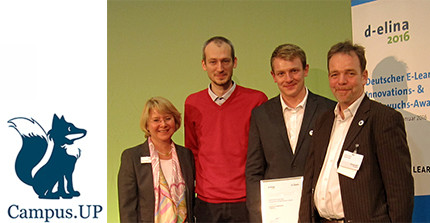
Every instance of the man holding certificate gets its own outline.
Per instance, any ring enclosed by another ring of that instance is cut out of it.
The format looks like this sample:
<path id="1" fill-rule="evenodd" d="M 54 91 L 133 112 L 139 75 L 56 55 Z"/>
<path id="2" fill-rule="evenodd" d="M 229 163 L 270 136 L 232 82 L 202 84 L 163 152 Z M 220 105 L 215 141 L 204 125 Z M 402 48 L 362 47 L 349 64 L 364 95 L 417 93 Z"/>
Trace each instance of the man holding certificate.
<path id="1" fill-rule="evenodd" d="M 291 44 L 284 44 L 277 47 L 272 54 L 271 61 L 271 75 L 280 90 L 280 95 L 273 98 L 253 110 L 251 117 L 246 168 L 246 193 L 247 197 L 246 202 L 250 217 L 251 222 L 262 222 L 261 208 L 260 180 L 300 176 L 303 176 L 306 159 L 313 131 L 314 122 L 318 116 L 328 110 L 332 110 L 335 106 L 335 102 L 321 96 L 312 93 L 305 86 L 304 79 L 308 74 L 309 66 L 306 62 L 306 56 L 303 50 L 298 46 Z"/>
<path id="2" fill-rule="evenodd" d="M 300 209 L 299 222 L 412 222 L 414 191 L 414 184 L 411 172 L 411 159 L 406 137 L 404 121 L 402 115 L 393 109 L 369 99 L 363 90 L 368 77 L 364 48 L 347 41 L 334 45 L 329 51 L 327 60 L 329 73 L 328 75 L 330 87 L 338 102 L 335 109 L 326 113 L 316 122 L 311 146 L 305 172 Z"/>

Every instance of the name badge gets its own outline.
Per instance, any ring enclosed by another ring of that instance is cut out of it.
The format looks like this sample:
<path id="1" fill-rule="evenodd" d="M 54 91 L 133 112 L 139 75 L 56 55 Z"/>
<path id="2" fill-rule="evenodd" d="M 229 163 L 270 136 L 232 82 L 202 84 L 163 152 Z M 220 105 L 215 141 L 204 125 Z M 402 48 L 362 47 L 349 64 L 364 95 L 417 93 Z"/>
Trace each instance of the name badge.
<path id="1" fill-rule="evenodd" d="M 151 163 L 151 157 L 149 156 L 143 156 L 145 157 L 141 157 L 141 164 L 150 163 Z"/>
<path id="2" fill-rule="evenodd" d="M 354 153 L 352 153 L 348 151 L 344 151 L 339 167 L 337 171 L 338 173 L 348 177 L 352 179 L 354 179 L 356 174 L 360 167 L 364 156 L 360 154 Z"/>

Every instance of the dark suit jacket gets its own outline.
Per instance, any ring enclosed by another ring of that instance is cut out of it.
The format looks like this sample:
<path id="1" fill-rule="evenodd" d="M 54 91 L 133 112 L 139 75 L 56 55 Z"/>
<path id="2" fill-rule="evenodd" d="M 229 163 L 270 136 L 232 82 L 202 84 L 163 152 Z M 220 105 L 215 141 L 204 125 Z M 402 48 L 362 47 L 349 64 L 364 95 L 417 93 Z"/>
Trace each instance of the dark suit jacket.
<path id="1" fill-rule="evenodd" d="M 253 110 L 250 124 L 248 150 L 246 167 L 247 201 L 247 205 L 250 215 L 250 222 L 261 222 L 260 180 L 298 176 L 304 175 L 304 168 L 312 135 L 314 124 L 318 116 L 328 110 L 333 110 L 336 103 L 333 101 L 315 94 L 309 91 L 302 123 L 296 148 L 294 155 L 292 151 L 286 129 L 284 119 L 281 103 L 279 95 L 271 99 Z"/>
<path id="2" fill-rule="evenodd" d="M 121 158 L 121 164 L 118 176 L 119 207 L 121 223 L 154 222 L 155 198 L 151 163 L 141 163 L 141 157 L 149 157 L 150 155 L 148 141 L 137 146 L 124 151 Z M 194 160 L 192 152 L 188 149 L 175 144 L 182 173 L 186 186 L 186 197 L 188 222 L 193 222 L 194 220 L 193 214 L 194 194 L 194 183 L 195 175 Z"/>
<path id="3" fill-rule="evenodd" d="M 414 184 L 411 172 L 411 162 L 409 149 L 407 143 L 403 118 L 401 114 L 393 109 L 371 100 L 365 96 L 354 117 L 345 139 L 339 159 L 338 165 L 345 150 L 353 152 L 357 147 L 357 153 L 364 156 L 361 166 L 354 179 L 339 174 L 339 179 L 341 194 L 345 217 L 345 222 L 410 222 L 412 218 L 414 191 Z M 334 111 L 329 111 L 318 120 L 314 130 L 314 134 L 306 168 L 299 217 L 300 222 L 318 221 L 319 216 L 314 204 L 313 193 L 322 167 L 329 142 L 332 127 L 334 120 Z"/>

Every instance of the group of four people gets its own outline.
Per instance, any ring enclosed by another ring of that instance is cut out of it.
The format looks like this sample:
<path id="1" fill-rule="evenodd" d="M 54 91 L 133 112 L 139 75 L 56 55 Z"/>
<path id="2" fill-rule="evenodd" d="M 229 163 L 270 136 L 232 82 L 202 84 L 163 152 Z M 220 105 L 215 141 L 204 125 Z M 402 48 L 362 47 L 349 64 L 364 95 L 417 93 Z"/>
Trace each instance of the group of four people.
<path id="1" fill-rule="evenodd" d="M 348 41 L 336 44 L 329 51 L 327 60 L 329 85 L 338 103 L 313 93 L 304 85 L 309 69 L 304 50 L 293 44 L 284 44 L 277 47 L 271 56 L 271 75 L 281 94 L 269 100 L 264 93 L 237 85 L 232 79 L 233 71 L 237 64 L 233 45 L 228 39 L 218 36 L 207 40 L 203 47 L 202 68 L 206 71 L 211 82 L 208 88 L 188 96 L 185 102 L 185 148 L 174 143 L 171 138 L 181 124 L 181 115 L 169 101 L 161 97 L 153 97 L 145 104 L 140 125 L 147 139 L 144 143 L 123 152 L 118 177 L 119 209 L 121 222 L 261 222 L 260 180 L 304 176 L 299 217 L 299 222 L 407 222 L 412 220 L 414 188 L 411 172 L 411 162 L 403 119 L 400 113 L 379 103 L 369 100 L 363 90 L 368 77 L 364 48 Z M 350 171 L 343 171 L 351 161 L 356 166 Z M 352 155 L 362 161 L 349 160 Z"/>

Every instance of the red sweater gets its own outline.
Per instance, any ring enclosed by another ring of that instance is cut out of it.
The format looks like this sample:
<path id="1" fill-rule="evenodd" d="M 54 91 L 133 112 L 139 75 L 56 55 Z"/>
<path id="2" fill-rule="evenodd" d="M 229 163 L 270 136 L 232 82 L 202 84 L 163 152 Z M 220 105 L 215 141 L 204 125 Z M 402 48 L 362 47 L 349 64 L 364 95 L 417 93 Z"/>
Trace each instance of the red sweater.
<path id="1" fill-rule="evenodd" d="M 212 203 L 241 202 L 246 200 L 245 167 L 247 154 L 249 123 L 252 109 L 267 101 L 267 96 L 262 92 L 238 86 L 231 95 L 220 107 L 209 97 L 208 89 L 189 95 L 185 102 L 185 116 L 184 120 L 185 132 L 185 146 L 192 150 L 195 158 L 196 172 L 196 192 L 201 200 Z"/>

